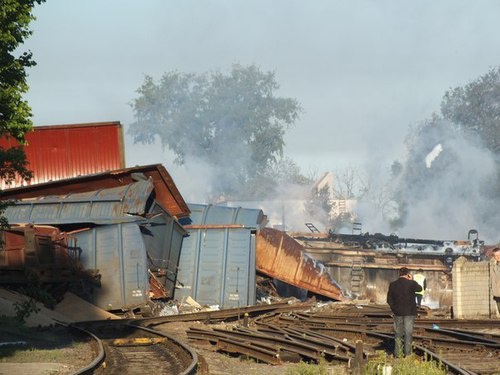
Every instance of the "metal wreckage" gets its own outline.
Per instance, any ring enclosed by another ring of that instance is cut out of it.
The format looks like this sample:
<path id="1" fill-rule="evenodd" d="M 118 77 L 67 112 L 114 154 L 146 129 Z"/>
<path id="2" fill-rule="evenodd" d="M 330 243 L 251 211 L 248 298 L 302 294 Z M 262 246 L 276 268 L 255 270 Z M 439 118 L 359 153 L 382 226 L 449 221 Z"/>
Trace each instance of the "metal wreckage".
<path id="1" fill-rule="evenodd" d="M 101 166 L 94 160 L 85 168 L 74 165 L 63 170 L 52 160 L 54 176 L 49 174 L 47 164 L 34 164 L 39 179 L 30 185 L 7 188 L 1 191 L 1 201 L 12 201 L 4 213 L 12 227 L 1 232 L 3 244 L 0 250 L 0 283 L 5 286 L 25 286 L 33 282 L 41 284 L 57 298 L 63 298 L 65 291 L 71 291 L 104 310 L 123 313 L 149 315 L 158 313 L 165 302 L 192 298 L 200 304 L 228 308 L 256 305 L 259 295 L 256 285 L 260 276 L 271 280 L 279 295 L 306 298 L 311 295 L 331 300 L 368 299 L 374 302 L 384 302 L 387 286 L 402 265 L 415 269 L 424 268 L 428 277 L 428 303 L 439 305 L 451 304 L 451 266 L 459 255 L 480 261 L 484 243 L 478 239 L 477 231 L 471 230 L 467 241 L 440 241 L 411 239 L 380 235 L 321 233 L 310 223 L 305 223 L 311 232 L 289 233 L 266 227 L 267 217 L 261 209 L 186 203 L 171 177 L 161 164 L 124 168 L 121 124 L 113 122 L 44 127 L 38 133 L 56 132 L 54 139 L 70 140 L 68 144 L 38 142 L 34 135 L 30 143 L 40 156 L 48 152 L 44 147 L 60 148 L 58 155 L 68 160 L 77 160 L 85 165 L 87 152 L 65 157 L 81 147 L 80 143 L 101 136 L 103 129 L 110 132 L 106 142 L 92 142 L 104 147 L 108 144 L 117 145 L 115 154 L 102 159 L 108 163 Z M 26 155 L 35 159 L 33 150 Z"/>

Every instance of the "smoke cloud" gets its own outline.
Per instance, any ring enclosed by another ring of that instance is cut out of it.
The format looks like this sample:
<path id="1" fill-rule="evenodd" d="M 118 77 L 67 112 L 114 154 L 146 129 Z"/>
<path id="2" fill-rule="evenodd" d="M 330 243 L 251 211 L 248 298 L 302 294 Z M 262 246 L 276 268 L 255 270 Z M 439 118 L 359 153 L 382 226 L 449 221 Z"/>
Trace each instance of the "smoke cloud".
<path id="1" fill-rule="evenodd" d="M 476 139 L 456 131 L 449 123 L 442 121 L 434 126 L 425 126 L 414 142 L 403 165 L 403 169 L 389 184 L 374 186 L 369 195 L 361 201 L 357 208 L 357 213 L 362 220 L 365 228 L 376 231 L 388 230 L 395 231 L 398 236 L 434 239 L 465 239 L 470 229 L 477 229 L 481 239 L 491 243 L 499 240 L 498 228 L 500 221 L 500 216 L 494 199 L 493 190 L 497 174 L 497 160 L 493 154 Z"/>

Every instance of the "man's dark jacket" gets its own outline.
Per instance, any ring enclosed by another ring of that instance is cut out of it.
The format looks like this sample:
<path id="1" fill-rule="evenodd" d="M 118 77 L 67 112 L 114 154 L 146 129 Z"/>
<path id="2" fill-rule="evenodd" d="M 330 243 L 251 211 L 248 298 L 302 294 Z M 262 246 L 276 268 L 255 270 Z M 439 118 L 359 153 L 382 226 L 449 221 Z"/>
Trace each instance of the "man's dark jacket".
<path id="1" fill-rule="evenodd" d="M 387 301 L 394 315 L 403 316 L 417 315 L 417 311 L 415 293 L 421 291 L 422 287 L 415 281 L 400 277 L 400 278 L 390 283 L 387 295 Z"/>

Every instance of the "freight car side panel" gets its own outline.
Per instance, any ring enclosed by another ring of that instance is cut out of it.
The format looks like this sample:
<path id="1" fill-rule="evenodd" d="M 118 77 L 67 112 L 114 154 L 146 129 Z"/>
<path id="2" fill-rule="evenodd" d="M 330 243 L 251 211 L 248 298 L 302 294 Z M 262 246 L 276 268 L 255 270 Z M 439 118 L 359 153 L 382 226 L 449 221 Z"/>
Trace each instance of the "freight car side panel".
<path id="1" fill-rule="evenodd" d="M 183 242 L 178 274 L 179 286 L 175 293 L 175 298 L 180 300 L 190 296 L 203 305 L 218 305 L 222 308 L 233 308 L 251 305 L 255 303 L 256 294 L 255 281 L 255 235 L 245 228 L 225 228 L 213 229 L 194 229 L 189 231 L 190 235 Z"/>
<path id="2" fill-rule="evenodd" d="M 18 179 L 8 186 L 1 180 L 0 189 L 10 188 L 19 186 L 36 184 L 64 179 L 124 168 L 125 162 L 123 132 L 122 125 L 118 122 L 106 122 L 104 123 L 95 123 L 34 127 L 33 131 L 26 134 L 27 144 L 24 148 L 29 164 L 29 168 L 35 174 L 29 182 L 24 182 Z M 13 147 L 18 145 L 14 139 L 0 138 L 0 147 L 5 148 Z"/>
<path id="3" fill-rule="evenodd" d="M 92 295 L 92 302 L 97 306 L 108 311 L 115 310 L 128 310 L 143 305 L 148 301 L 149 285 L 147 268 L 148 266 L 145 246 L 138 225 L 134 223 L 107 225 L 71 234 L 76 240 L 76 246 L 81 252 L 81 262 L 84 269 L 92 269 L 97 270 L 101 276 L 101 286 L 94 289 Z"/>

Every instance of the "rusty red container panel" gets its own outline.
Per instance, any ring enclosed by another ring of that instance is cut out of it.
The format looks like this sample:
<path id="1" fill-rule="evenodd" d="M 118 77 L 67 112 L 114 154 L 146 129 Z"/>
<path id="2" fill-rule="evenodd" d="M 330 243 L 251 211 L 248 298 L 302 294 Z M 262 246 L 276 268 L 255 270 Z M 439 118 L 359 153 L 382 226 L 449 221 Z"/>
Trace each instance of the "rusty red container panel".
<path id="1" fill-rule="evenodd" d="M 30 182 L 24 182 L 19 179 L 8 185 L 1 181 L 0 189 L 6 189 L 19 186 L 36 184 L 125 168 L 124 142 L 122 125 L 118 122 L 91 123 L 34 127 L 33 131 L 26 134 L 27 144 L 24 148 L 29 164 L 29 169 L 33 171 L 34 176 Z M 1 138 L 0 145 L 3 149 L 18 146 L 17 142 L 13 139 Z"/>
<path id="2" fill-rule="evenodd" d="M 25 224 L 27 225 L 14 225 L 9 229 L 0 231 L 0 239 L 3 243 L 0 247 L 0 283 L 11 283 L 26 282 L 29 272 L 38 277 L 40 281 L 44 282 L 51 281 L 63 281 L 72 277 L 75 272 L 77 263 L 76 254 L 72 254 L 68 248 L 66 235 L 56 227 Z"/>
<path id="3" fill-rule="evenodd" d="M 342 301 L 347 299 L 342 289 L 328 273 L 323 265 L 318 262 L 304 253 L 301 245 L 284 232 L 269 228 L 263 228 L 258 233 L 256 248 L 256 269 L 269 276 L 290 284 L 333 299 Z"/>

